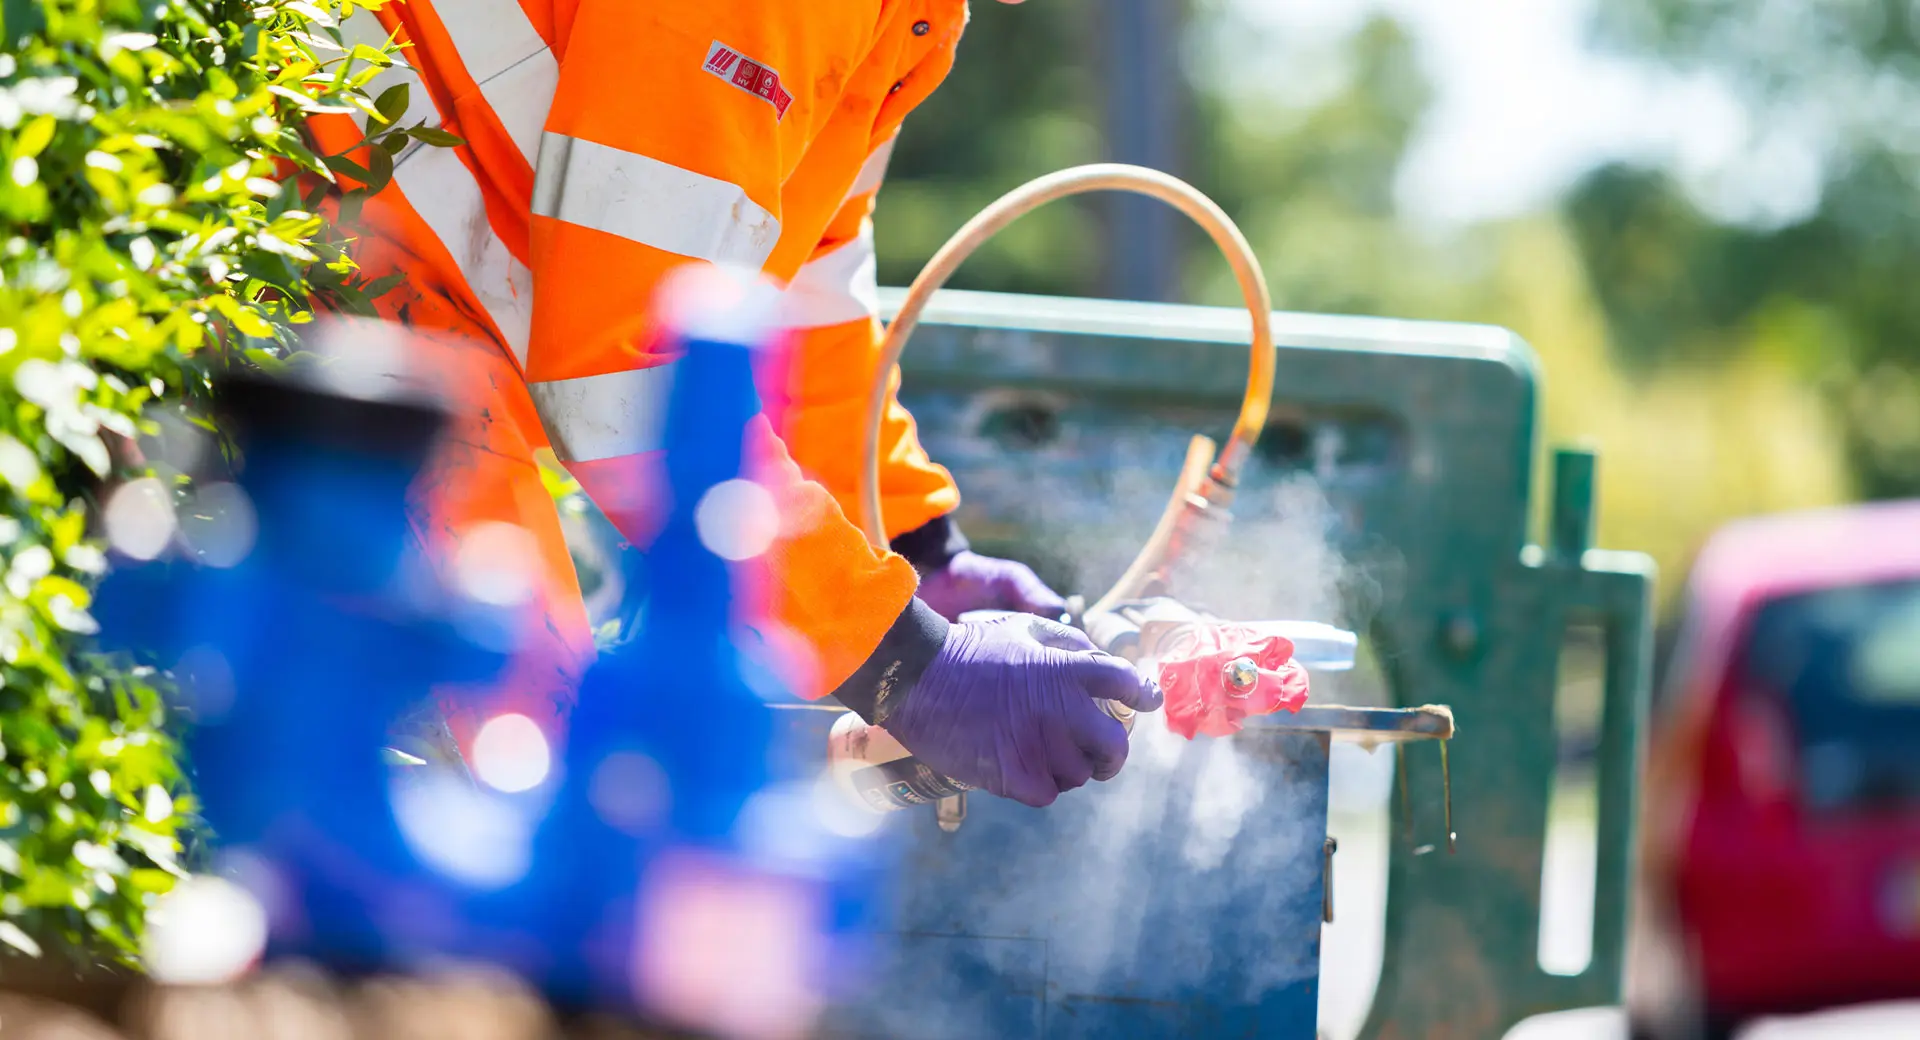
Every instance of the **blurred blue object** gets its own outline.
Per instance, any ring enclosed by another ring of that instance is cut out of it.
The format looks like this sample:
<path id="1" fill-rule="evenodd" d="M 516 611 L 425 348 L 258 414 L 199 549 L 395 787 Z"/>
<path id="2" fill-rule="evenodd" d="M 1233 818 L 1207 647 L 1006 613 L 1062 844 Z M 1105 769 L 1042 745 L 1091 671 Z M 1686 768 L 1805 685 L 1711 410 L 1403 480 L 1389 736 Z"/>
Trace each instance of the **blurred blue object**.
<path id="1" fill-rule="evenodd" d="M 411 931 L 410 916 L 435 913 L 433 882 L 409 851 L 389 805 L 388 774 L 382 755 L 390 724 L 438 683 L 483 681 L 505 661 L 499 650 L 480 647 L 455 622 L 471 615 L 447 595 L 434 602 L 407 565 L 406 490 L 438 431 L 439 416 L 419 403 L 350 400 L 288 383 L 246 380 L 227 383 L 221 394 L 246 462 L 240 485 L 258 522 L 256 543 L 232 547 L 230 569 L 173 562 L 121 567 L 106 581 L 96 603 L 104 634 L 121 645 L 140 648 L 180 672 L 191 729 L 185 741 L 196 791 L 220 846 L 259 866 L 253 884 L 265 894 L 274 950 L 321 953 L 343 967 L 386 964 L 395 937 Z"/>
<path id="2" fill-rule="evenodd" d="M 382 756 L 395 722 L 417 712 L 438 685 L 479 683 L 497 672 L 511 646 L 512 625 L 436 582 L 408 532 L 405 497 L 439 430 L 434 410 L 406 402 L 357 400 L 279 381 L 242 381 L 224 388 L 246 465 L 240 484 L 258 516 L 259 541 L 228 570 L 177 562 L 121 566 L 100 592 L 103 631 L 180 672 L 193 727 L 187 740 L 197 791 L 226 862 L 269 912 L 269 956 L 298 956 L 344 970 L 392 970 L 451 958 L 503 964 L 529 977 L 559 1005 L 633 1011 L 703 1033 L 748 1034 L 809 1018 L 827 998 L 885 896 L 869 822 L 819 794 L 816 748 L 778 747 L 772 702 L 792 699 L 737 585 L 738 532 L 777 528 L 774 497 L 747 476 L 746 429 L 761 412 L 752 377 L 760 333 L 738 334 L 709 321 L 705 335 L 683 336 L 665 428 L 669 513 L 660 535 L 626 566 L 628 595 L 645 597 L 637 626 L 584 677 L 558 761 L 528 721 L 506 716 L 483 724 L 468 774 L 421 767 L 394 769 Z"/>
<path id="3" fill-rule="evenodd" d="M 720 331 L 683 337 L 665 427 L 667 491 L 672 508 L 659 535 L 626 568 L 627 595 L 644 597 L 631 637 L 603 655 L 581 684 L 564 759 L 564 782 L 540 826 L 529 883 L 498 902 L 530 917 L 519 932 L 545 931 L 552 960 L 537 971 L 546 990 L 567 1003 L 638 1003 L 681 1024 L 718 1028 L 745 1008 L 796 1016 L 819 1003 L 856 932 L 869 932 L 881 890 L 877 856 L 858 823 L 838 833 L 811 769 L 819 751 L 777 747 L 772 704 L 792 697 L 739 593 L 737 567 L 715 551 L 731 529 L 777 524 L 773 497 L 747 479 L 746 433 L 762 409 L 752 382 L 758 338 Z"/>

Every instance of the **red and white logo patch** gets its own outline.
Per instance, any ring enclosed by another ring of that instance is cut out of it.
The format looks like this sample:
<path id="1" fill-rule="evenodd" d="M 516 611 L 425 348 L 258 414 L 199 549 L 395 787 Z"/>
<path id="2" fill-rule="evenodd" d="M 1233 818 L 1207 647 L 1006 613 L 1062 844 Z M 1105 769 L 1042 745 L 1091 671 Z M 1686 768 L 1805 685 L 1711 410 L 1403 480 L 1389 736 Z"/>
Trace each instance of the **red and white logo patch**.
<path id="1" fill-rule="evenodd" d="M 737 51 L 715 40 L 711 45 L 704 67 L 707 71 L 739 88 L 762 98 L 775 108 L 778 119 L 783 119 L 793 100 L 792 95 L 782 86 L 779 73 L 746 57 Z"/>

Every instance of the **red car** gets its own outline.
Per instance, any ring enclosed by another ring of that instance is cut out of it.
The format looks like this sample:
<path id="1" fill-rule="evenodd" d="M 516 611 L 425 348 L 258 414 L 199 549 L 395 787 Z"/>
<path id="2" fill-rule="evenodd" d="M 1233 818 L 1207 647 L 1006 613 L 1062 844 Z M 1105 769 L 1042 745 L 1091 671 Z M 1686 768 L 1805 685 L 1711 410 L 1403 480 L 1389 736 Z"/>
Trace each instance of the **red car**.
<path id="1" fill-rule="evenodd" d="M 1627 992 L 1635 1034 L 1651 1037 L 1731 1037 L 1746 1019 L 1859 1003 L 1920 997 L 1920 500 L 1746 520 L 1717 532 L 1695 565 L 1664 697 L 1657 711 L 1646 793 L 1641 915 Z"/>

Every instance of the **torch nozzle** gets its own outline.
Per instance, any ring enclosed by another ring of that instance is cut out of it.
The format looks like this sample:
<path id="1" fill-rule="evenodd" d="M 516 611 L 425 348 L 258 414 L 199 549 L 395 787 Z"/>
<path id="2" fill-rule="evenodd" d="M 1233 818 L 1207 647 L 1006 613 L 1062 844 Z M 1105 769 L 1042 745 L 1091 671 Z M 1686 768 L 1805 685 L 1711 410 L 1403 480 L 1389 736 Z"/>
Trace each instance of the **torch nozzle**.
<path id="1" fill-rule="evenodd" d="M 1234 659 L 1224 666 L 1223 673 L 1230 697 L 1243 698 L 1251 694 L 1259 682 L 1261 675 L 1261 670 L 1258 664 L 1249 657 L 1242 656 Z"/>

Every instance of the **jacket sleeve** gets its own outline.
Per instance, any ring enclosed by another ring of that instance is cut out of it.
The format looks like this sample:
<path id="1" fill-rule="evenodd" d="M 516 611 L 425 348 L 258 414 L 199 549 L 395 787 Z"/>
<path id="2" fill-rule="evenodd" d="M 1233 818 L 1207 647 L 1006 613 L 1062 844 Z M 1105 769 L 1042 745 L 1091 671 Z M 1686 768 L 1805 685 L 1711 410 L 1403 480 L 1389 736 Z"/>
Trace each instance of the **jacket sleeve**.
<path id="1" fill-rule="evenodd" d="M 889 137 L 873 149 L 855 184 L 810 258 L 791 283 L 792 319 L 796 327 L 782 432 L 799 466 L 831 491 L 848 517 L 860 519 L 863 506 L 860 487 L 870 393 L 882 343 L 872 214 L 895 138 Z M 897 367 L 889 374 L 889 398 L 880 441 L 882 513 L 890 539 L 916 530 L 958 508 L 960 496 L 949 472 L 932 461 L 919 442 L 914 419 L 896 398 L 901 376 Z"/>
<path id="2" fill-rule="evenodd" d="M 530 243 L 534 314 L 524 372 L 554 452 L 626 536 L 643 543 L 650 536 L 646 473 L 657 468 L 673 358 L 659 347 L 655 310 L 659 285 L 674 268 L 699 261 L 763 268 L 781 235 L 782 185 L 804 151 L 816 84 L 840 68 L 874 28 L 858 4 L 731 3 L 677 0 L 639 6 L 619 0 L 581 0 L 574 9 L 555 98 L 542 135 L 535 172 Z M 871 547 L 825 489 L 803 478 L 769 427 L 759 423 L 754 449 L 783 512 L 782 538 L 769 555 L 766 598 L 774 618 L 808 642 L 819 666 L 813 695 L 840 685 L 860 667 L 909 607 L 916 582 L 911 566 L 897 555 Z"/>

